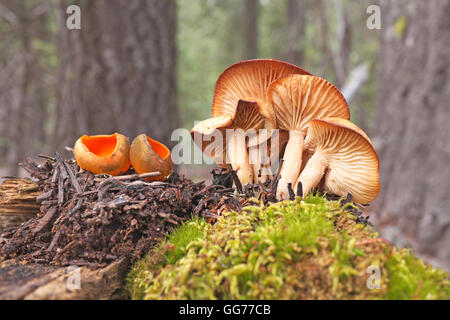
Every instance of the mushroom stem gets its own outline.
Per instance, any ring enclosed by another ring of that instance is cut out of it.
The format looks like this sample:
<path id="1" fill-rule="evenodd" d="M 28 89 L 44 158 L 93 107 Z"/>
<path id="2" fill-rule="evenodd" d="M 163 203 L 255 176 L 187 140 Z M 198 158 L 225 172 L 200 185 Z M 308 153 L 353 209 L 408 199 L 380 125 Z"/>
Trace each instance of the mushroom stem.
<path id="1" fill-rule="evenodd" d="M 245 185 L 253 182 L 253 172 L 249 162 L 249 156 L 246 145 L 245 132 L 241 129 L 237 129 L 231 134 L 227 134 L 226 138 L 226 142 L 227 162 L 231 164 L 233 170 L 235 170 L 238 177 L 242 185 Z"/>
<path id="2" fill-rule="evenodd" d="M 280 173 L 280 179 L 278 184 L 277 193 L 277 199 L 282 200 L 289 199 L 288 183 L 294 184 L 300 172 L 302 160 L 302 155 L 304 144 L 304 134 L 300 131 L 294 130 L 289 131 L 289 138 L 284 154 L 283 159 L 284 159 Z"/>
<path id="3" fill-rule="evenodd" d="M 274 177 L 271 173 L 271 160 L 268 154 L 267 144 L 263 144 L 256 146 L 249 146 L 249 154 L 250 164 L 252 168 L 253 174 L 253 183 L 257 183 L 259 182 L 263 183 L 267 181 L 267 179 L 271 179 Z M 260 172 L 261 176 L 259 177 Z"/>
<path id="4" fill-rule="evenodd" d="M 302 183 L 303 193 L 303 197 L 306 197 L 310 191 L 312 189 L 318 185 L 322 178 L 328 166 L 327 160 L 324 155 L 317 151 L 309 160 L 297 180 L 295 185 L 296 187 L 300 181 Z"/>
<path id="5" fill-rule="evenodd" d="M 263 176 L 260 177 L 258 176 L 260 172 L 259 171 L 261 167 L 261 158 L 260 151 L 258 147 L 259 146 L 250 146 L 249 149 L 249 153 L 250 165 L 252 169 L 253 175 L 253 183 L 257 183 L 262 177 Z"/>

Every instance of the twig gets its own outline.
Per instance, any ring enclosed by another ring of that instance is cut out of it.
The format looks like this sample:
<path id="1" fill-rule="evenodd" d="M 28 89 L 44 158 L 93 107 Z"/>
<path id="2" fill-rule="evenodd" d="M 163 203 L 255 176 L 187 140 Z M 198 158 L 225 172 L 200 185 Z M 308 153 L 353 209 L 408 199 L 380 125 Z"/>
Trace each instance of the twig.
<path id="1" fill-rule="evenodd" d="M 57 164 L 57 167 L 59 167 L 60 175 L 61 175 L 63 180 L 64 180 L 69 177 L 68 173 L 65 166 L 64 165 L 64 161 L 60 155 L 56 152 L 55 151 L 55 156 Z"/>
<path id="2" fill-rule="evenodd" d="M 52 207 L 44 216 L 44 217 L 39 220 L 39 222 L 35 228 L 34 227 L 33 233 L 35 234 L 41 231 L 50 221 L 57 211 L 57 209 L 56 207 Z"/>
<path id="3" fill-rule="evenodd" d="M 243 187 L 237 175 L 235 170 L 231 170 L 231 174 L 233 178 L 233 180 L 235 184 L 237 191 L 242 194 L 243 192 Z"/>
<path id="4" fill-rule="evenodd" d="M 46 192 L 41 194 L 40 195 L 36 197 L 36 201 L 39 202 L 43 200 L 47 199 L 52 196 L 53 190 L 50 190 Z"/>
<path id="5" fill-rule="evenodd" d="M 61 156 L 57 151 L 55 154 L 57 161 L 64 169 L 69 177 L 71 181 L 71 183 L 75 189 L 77 194 L 79 194 L 82 192 L 81 187 L 78 182 L 72 169 L 69 165 L 67 165 Z"/>
<path id="6" fill-rule="evenodd" d="M 58 205 L 62 205 L 64 201 L 64 183 L 63 176 L 61 175 L 59 175 L 58 184 Z"/>
<path id="7" fill-rule="evenodd" d="M 58 230 L 52 240 L 50 244 L 47 249 L 47 251 L 52 251 L 58 240 L 60 236 L 61 232 L 61 230 Z"/>
<path id="8" fill-rule="evenodd" d="M 270 187 L 273 194 L 276 194 L 276 190 L 278 185 L 278 183 L 281 177 L 280 176 L 281 169 L 284 161 L 284 159 L 281 159 L 276 173 L 273 179 Z"/>
<path id="9" fill-rule="evenodd" d="M 60 174 L 60 170 L 59 166 L 55 166 L 55 168 L 54 172 L 52 176 L 51 183 L 54 184 L 55 184 L 58 179 Z"/>
<path id="10" fill-rule="evenodd" d="M 133 174 L 127 175 L 115 176 L 105 179 L 107 180 L 101 179 L 99 179 L 97 178 L 93 180 L 97 181 L 103 181 L 103 183 L 107 181 L 114 181 L 129 180 L 145 178 L 153 177 L 161 175 L 162 174 L 158 171 L 154 171 L 156 172 L 151 172 L 140 174 Z"/>
<path id="11" fill-rule="evenodd" d="M 65 149 L 66 151 L 74 153 L 74 149 L 70 147 L 66 146 L 65 145 Z"/>
<path id="12" fill-rule="evenodd" d="M 41 158 L 46 159 L 53 161 L 55 161 L 57 160 L 53 157 L 47 155 L 41 154 L 36 155 Z"/>
<path id="13" fill-rule="evenodd" d="M 69 216 L 71 215 L 80 209 L 83 203 L 83 198 L 82 198 L 78 199 L 78 200 L 75 206 L 76 207 L 74 207 L 70 210 L 68 214 Z"/>

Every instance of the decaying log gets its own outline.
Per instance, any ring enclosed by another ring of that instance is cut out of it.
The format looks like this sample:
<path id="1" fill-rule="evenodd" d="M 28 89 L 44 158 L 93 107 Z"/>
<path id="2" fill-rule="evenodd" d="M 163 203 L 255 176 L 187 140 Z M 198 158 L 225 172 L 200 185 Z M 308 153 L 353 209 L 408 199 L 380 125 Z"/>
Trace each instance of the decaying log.
<path id="1" fill-rule="evenodd" d="M 40 204 L 36 199 L 40 194 L 37 184 L 28 179 L 20 179 L 12 178 L 4 181 L 0 187 L 0 232 L 19 225 L 25 221 L 35 216 L 39 212 Z"/>
<path id="2" fill-rule="evenodd" d="M 10 260 L 0 263 L 0 299 L 13 300 L 23 299 L 28 300 L 38 300 L 77 299 L 119 299 L 124 298 L 123 286 L 125 277 L 130 264 L 125 258 L 112 263 L 104 268 L 92 269 L 86 266 L 65 268 L 39 264 L 31 264 L 21 265 L 15 260 Z"/>

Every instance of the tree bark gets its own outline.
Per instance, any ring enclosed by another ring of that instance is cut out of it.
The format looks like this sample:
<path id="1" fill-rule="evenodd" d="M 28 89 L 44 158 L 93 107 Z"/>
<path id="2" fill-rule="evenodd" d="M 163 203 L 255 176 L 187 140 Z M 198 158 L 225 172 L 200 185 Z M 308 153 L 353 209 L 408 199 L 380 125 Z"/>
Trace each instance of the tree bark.
<path id="1" fill-rule="evenodd" d="M 17 175 L 18 169 L 17 164 L 27 156 L 63 150 L 64 146 L 71 146 L 81 134 L 106 134 L 118 131 L 132 138 L 142 132 L 170 146 L 171 133 L 179 124 L 176 102 L 176 0 L 106 1 L 79 1 L 81 12 L 81 30 L 69 30 L 66 25 L 68 1 L 62 0 L 57 1 L 43 0 L 35 4 L 30 2 L 0 0 L 0 16 L 2 20 L 0 71 L 0 157 L 8 166 L 6 174 Z M 58 28 L 54 29 L 54 14 L 56 12 Z"/>
<path id="2" fill-rule="evenodd" d="M 294 64 L 301 66 L 303 58 L 303 45 L 305 33 L 305 21 L 306 17 L 305 13 L 306 9 L 306 0 L 287 0 L 286 12 L 288 25 L 287 26 L 287 36 L 288 40 L 286 45 L 285 60 Z"/>
<path id="3" fill-rule="evenodd" d="M 3 124 L 8 128 L 7 134 L 8 141 L 8 164 L 10 168 L 9 173 L 15 176 L 19 175 L 17 163 L 20 161 L 26 147 L 25 145 L 26 137 L 27 108 L 30 101 L 30 84 L 32 80 L 32 57 L 31 42 L 32 38 L 30 33 L 31 19 L 30 15 L 26 12 L 24 3 L 20 2 L 18 3 L 10 4 L 9 11 L 15 17 L 11 22 L 12 28 L 20 37 L 18 44 L 19 63 L 14 76 L 13 84 L 7 89 L 6 94 L 11 105 L 8 116 L 7 123 Z M 8 81 L 12 79 L 6 79 L 2 81 Z"/>
<path id="4" fill-rule="evenodd" d="M 384 235 L 391 238 L 404 245 L 412 245 L 420 254 L 431 257 L 431 261 L 450 269 L 450 252 L 447 247 L 450 242 L 450 171 L 448 167 L 450 160 L 450 107 L 450 42 L 448 36 L 450 32 L 450 0 L 433 0 L 427 1 L 415 0 L 413 1 L 382 1 L 382 27 L 376 107 L 376 117 L 373 130 L 376 137 L 374 141 L 380 158 L 381 180 L 381 192 L 376 203 L 378 225 L 384 228 Z"/>
<path id="5" fill-rule="evenodd" d="M 59 111 L 57 124 L 54 128 L 54 146 L 71 145 L 76 137 L 84 133 L 95 134 L 104 134 L 118 131 L 132 138 L 141 133 L 145 133 L 157 140 L 169 145 L 172 130 L 178 127 L 179 122 L 176 104 L 176 49 L 175 45 L 176 15 L 175 0 L 158 1 L 160 0 L 130 1 L 123 0 L 111 1 L 99 1 L 81 2 L 81 30 L 68 30 L 65 26 L 65 15 L 66 4 L 63 0 L 60 5 L 60 23 L 59 54 L 63 59 L 59 76 L 62 85 L 58 88 L 58 106 L 63 106 Z"/>
<path id="6" fill-rule="evenodd" d="M 342 88 L 344 85 L 348 75 L 349 69 L 350 56 L 351 48 L 351 31 L 349 15 L 348 10 L 344 5 L 343 0 L 339 0 L 334 2 L 337 15 L 337 19 L 338 23 L 336 35 L 337 43 L 337 48 L 336 52 L 331 49 L 334 69 L 336 79 L 335 83 L 338 88 Z"/>
<path id="7" fill-rule="evenodd" d="M 245 59 L 254 59 L 258 57 L 258 49 L 259 34 L 258 30 L 259 10 L 259 0 L 244 0 L 244 39 L 245 43 L 244 50 L 245 50 L 244 55 Z"/>

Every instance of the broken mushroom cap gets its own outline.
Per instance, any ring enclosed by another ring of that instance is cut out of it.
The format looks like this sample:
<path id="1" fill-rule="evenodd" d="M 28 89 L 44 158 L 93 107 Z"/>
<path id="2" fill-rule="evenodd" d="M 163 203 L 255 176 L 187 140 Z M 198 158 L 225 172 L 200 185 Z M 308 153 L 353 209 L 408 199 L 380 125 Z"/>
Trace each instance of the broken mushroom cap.
<path id="1" fill-rule="evenodd" d="M 280 178 L 277 191 L 277 199 L 285 199 L 289 198 L 288 185 L 290 182 L 294 187 L 294 183 L 298 177 L 302 166 L 302 159 L 303 147 L 306 130 L 306 125 L 313 119 L 319 119 L 327 117 L 337 117 L 349 119 L 350 115 L 346 100 L 336 87 L 326 80 L 319 77 L 308 75 L 290 75 L 274 80 L 267 90 L 268 104 L 272 106 L 276 128 L 290 132 L 284 155 L 284 161 L 280 173 Z"/>
<path id="2" fill-rule="evenodd" d="M 310 74 L 307 71 L 294 65 L 282 61 L 267 59 L 257 59 L 239 62 L 226 69 L 219 77 L 216 83 L 212 108 L 212 115 L 213 117 L 225 114 L 234 114 L 236 108 L 239 100 L 254 101 L 260 105 L 260 111 L 269 121 L 273 121 L 273 113 L 270 105 L 266 104 L 266 95 L 268 86 L 275 80 L 283 76 L 290 74 Z"/>
<path id="3" fill-rule="evenodd" d="M 101 174 L 118 175 L 127 171 L 130 166 L 129 153 L 130 147 L 130 143 L 127 137 L 118 133 L 115 133 L 111 135 L 94 135 L 92 136 L 84 135 L 77 140 L 74 146 L 74 153 L 76 161 L 80 168 L 91 172 L 95 174 Z"/>
<path id="4" fill-rule="evenodd" d="M 264 126 L 265 119 L 260 113 L 258 103 L 250 101 L 239 100 L 233 115 L 222 115 L 208 119 L 197 124 L 191 131 L 191 135 L 196 143 L 206 155 L 211 157 L 215 160 L 222 160 L 226 156 L 226 162 L 231 164 L 232 167 L 236 172 L 242 184 L 253 183 L 253 173 L 250 165 L 247 147 L 247 141 L 253 140 L 257 140 L 257 136 L 256 131 Z M 212 142 L 211 137 L 206 138 L 207 136 L 217 136 L 217 130 L 219 130 L 223 141 L 214 144 L 214 148 L 208 148 Z M 196 135 L 201 135 L 201 141 L 197 141 Z M 255 131 L 248 131 L 252 129 L 256 130 Z M 221 152 L 220 146 L 223 147 Z"/>
<path id="5" fill-rule="evenodd" d="M 298 179 L 302 184 L 304 197 L 321 181 L 325 174 L 324 187 L 325 191 L 345 197 L 349 192 L 355 202 L 365 204 L 375 199 L 380 190 L 379 177 L 379 162 L 377 154 L 372 144 L 365 133 L 354 124 L 347 120 L 331 118 L 312 120 L 308 125 L 308 130 L 305 145 L 313 154 Z"/>
<path id="6" fill-rule="evenodd" d="M 249 101 L 240 99 L 236 107 L 233 119 L 232 127 L 238 129 L 242 129 L 245 131 L 252 129 L 258 130 L 264 126 L 265 118 L 261 112 L 261 106 L 255 101 Z"/>
<path id="7" fill-rule="evenodd" d="M 174 164 L 171 158 L 171 152 L 165 145 L 155 140 L 150 138 L 145 134 L 139 134 L 133 141 L 130 148 L 130 161 L 136 173 L 161 172 L 160 176 L 146 178 L 147 181 L 161 181 L 167 178 L 172 173 Z"/>
<path id="8" fill-rule="evenodd" d="M 233 121 L 233 115 L 223 115 L 204 120 L 196 124 L 190 131 L 191 137 L 196 145 L 201 149 L 203 153 L 214 160 L 218 164 L 221 166 L 225 164 L 225 128 L 231 125 Z M 216 137 L 220 137 L 223 141 L 215 141 Z"/>

